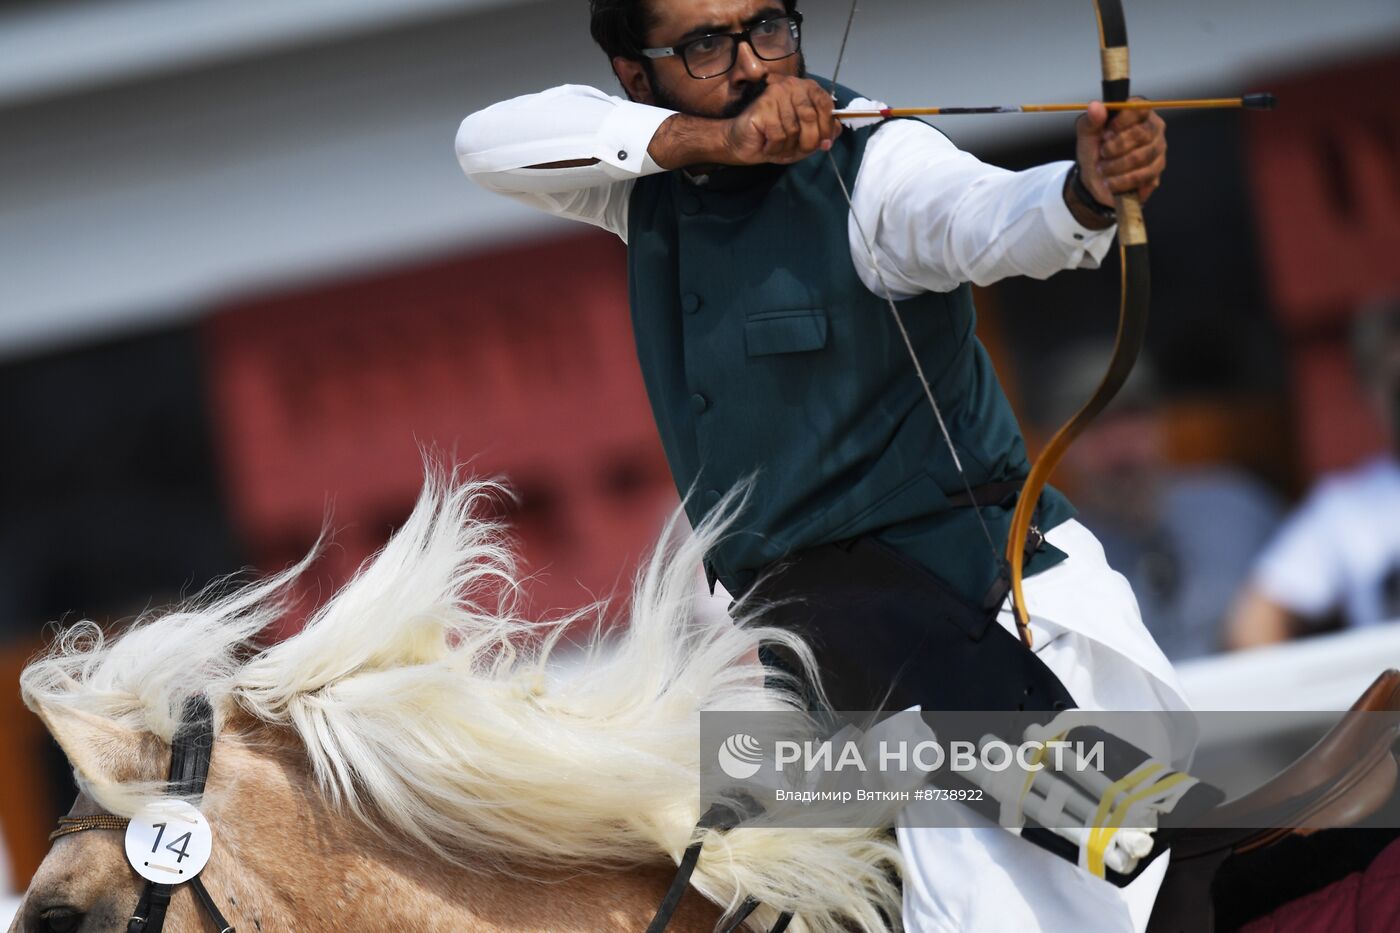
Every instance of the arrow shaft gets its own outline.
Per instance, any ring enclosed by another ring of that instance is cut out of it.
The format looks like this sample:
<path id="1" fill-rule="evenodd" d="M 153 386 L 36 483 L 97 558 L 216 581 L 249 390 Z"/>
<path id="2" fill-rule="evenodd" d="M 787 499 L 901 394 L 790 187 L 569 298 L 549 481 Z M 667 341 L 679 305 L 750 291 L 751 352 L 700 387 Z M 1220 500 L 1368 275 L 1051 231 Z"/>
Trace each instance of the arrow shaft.
<path id="1" fill-rule="evenodd" d="M 833 115 L 839 119 L 879 118 L 913 116 L 1083 112 L 1089 108 L 1089 102 L 1073 103 L 1034 104 L 1014 106 L 900 108 L 887 108 L 875 110 L 838 110 Z M 1103 104 L 1109 111 L 1155 109 L 1169 110 L 1192 109 L 1271 109 L 1272 96 L 1251 95 L 1247 97 L 1169 100 L 1135 100 Z"/>

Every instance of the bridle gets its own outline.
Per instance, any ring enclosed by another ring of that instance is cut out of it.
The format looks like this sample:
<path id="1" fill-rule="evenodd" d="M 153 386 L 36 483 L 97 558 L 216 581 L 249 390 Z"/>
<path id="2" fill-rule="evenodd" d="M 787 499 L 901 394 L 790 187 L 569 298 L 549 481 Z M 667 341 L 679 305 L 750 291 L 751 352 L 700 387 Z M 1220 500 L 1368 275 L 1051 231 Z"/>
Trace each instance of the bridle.
<path id="1" fill-rule="evenodd" d="M 204 791 L 210 764 L 214 734 L 212 707 L 204 696 L 189 698 L 184 707 L 183 724 L 172 739 L 170 768 L 168 778 L 171 796 L 182 798 L 199 797 Z M 195 875 L 188 880 L 173 884 L 147 880 L 127 927 L 127 933 L 162 933 L 169 902 L 179 886 L 188 886 L 221 933 L 237 933 L 221 913 L 199 876 Z M 50 835 L 50 840 L 89 830 L 126 830 L 131 820 L 110 814 L 97 814 L 89 816 L 60 818 L 57 829 Z"/>
<path id="2" fill-rule="evenodd" d="M 704 839 L 691 843 L 685 851 L 669 888 L 645 933 L 664 933 L 688 886 L 699 859 Z M 729 804 L 717 803 L 711 806 L 698 822 L 696 829 L 731 829 L 762 810 L 761 805 L 751 797 L 745 796 Z M 756 898 L 747 897 L 718 933 L 733 933 L 761 904 Z M 768 933 L 784 933 L 793 918 L 792 912 L 783 912 Z"/>

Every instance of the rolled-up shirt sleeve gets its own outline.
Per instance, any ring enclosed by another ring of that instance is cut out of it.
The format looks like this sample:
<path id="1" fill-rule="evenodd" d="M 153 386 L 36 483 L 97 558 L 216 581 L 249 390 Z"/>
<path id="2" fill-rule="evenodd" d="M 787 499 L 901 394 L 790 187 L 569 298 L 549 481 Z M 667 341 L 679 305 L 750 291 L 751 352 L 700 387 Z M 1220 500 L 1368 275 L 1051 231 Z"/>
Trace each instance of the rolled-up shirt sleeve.
<path id="1" fill-rule="evenodd" d="M 567 85 L 498 103 L 468 116 L 459 127 L 454 145 L 459 163 L 466 175 L 482 187 L 546 211 L 601 226 L 626 238 L 626 203 L 633 183 L 639 177 L 664 171 L 647 153 L 653 135 L 673 111 L 613 97 L 589 86 Z M 567 162 L 588 162 L 592 164 L 549 168 L 531 167 Z"/>
<path id="2" fill-rule="evenodd" d="M 1111 245 L 1116 228 L 1095 232 L 1078 223 L 1065 205 L 1062 191 L 1071 162 L 1052 163 L 1017 172 L 991 166 L 960 150 L 938 131 L 920 121 L 898 120 L 880 128 L 870 139 L 852 194 L 853 208 L 848 230 L 854 263 L 865 285 L 878 294 L 885 285 L 896 300 L 925 291 L 948 292 L 968 281 L 982 286 L 1016 274 L 1041 279 L 1065 269 L 1096 268 Z"/>

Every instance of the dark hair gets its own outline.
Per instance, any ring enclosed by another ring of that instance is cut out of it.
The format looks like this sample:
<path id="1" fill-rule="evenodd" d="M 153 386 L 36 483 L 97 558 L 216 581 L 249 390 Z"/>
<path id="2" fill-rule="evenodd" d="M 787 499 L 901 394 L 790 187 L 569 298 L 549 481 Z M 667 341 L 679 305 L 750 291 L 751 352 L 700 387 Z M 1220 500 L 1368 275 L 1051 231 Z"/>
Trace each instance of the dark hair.
<path id="1" fill-rule="evenodd" d="M 650 0 L 590 0 L 590 30 L 593 38 L 609 58 L 644 59 L 640 51 L 645 45 L 645 36 L 655 21 L 647 5 Z M 796 10 L 798 0 L 782 0 L 785 12 L 791 13 Z"/>

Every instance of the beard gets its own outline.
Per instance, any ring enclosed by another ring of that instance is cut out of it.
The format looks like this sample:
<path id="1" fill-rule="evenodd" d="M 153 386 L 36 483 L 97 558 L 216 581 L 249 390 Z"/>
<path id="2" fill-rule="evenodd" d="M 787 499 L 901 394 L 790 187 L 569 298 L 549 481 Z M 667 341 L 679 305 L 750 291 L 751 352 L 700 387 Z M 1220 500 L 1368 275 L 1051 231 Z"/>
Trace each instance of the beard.
<path id="1" fill-rule="evenodd" d="M 643 64 L 652 90 L 655 106 L 689 115 L 713 119 L 732 119 L 743 112 L 767 90 L 767 80 L 745 85 L 741 91 L 739 97 L 723 106 L 718 112 L 705 112 L 686 107 L 677 100 L 658 79 L 651 59 L 644 59 Z M 798 52 L 798 77 L 806 78 L 805 56 Z"/>

